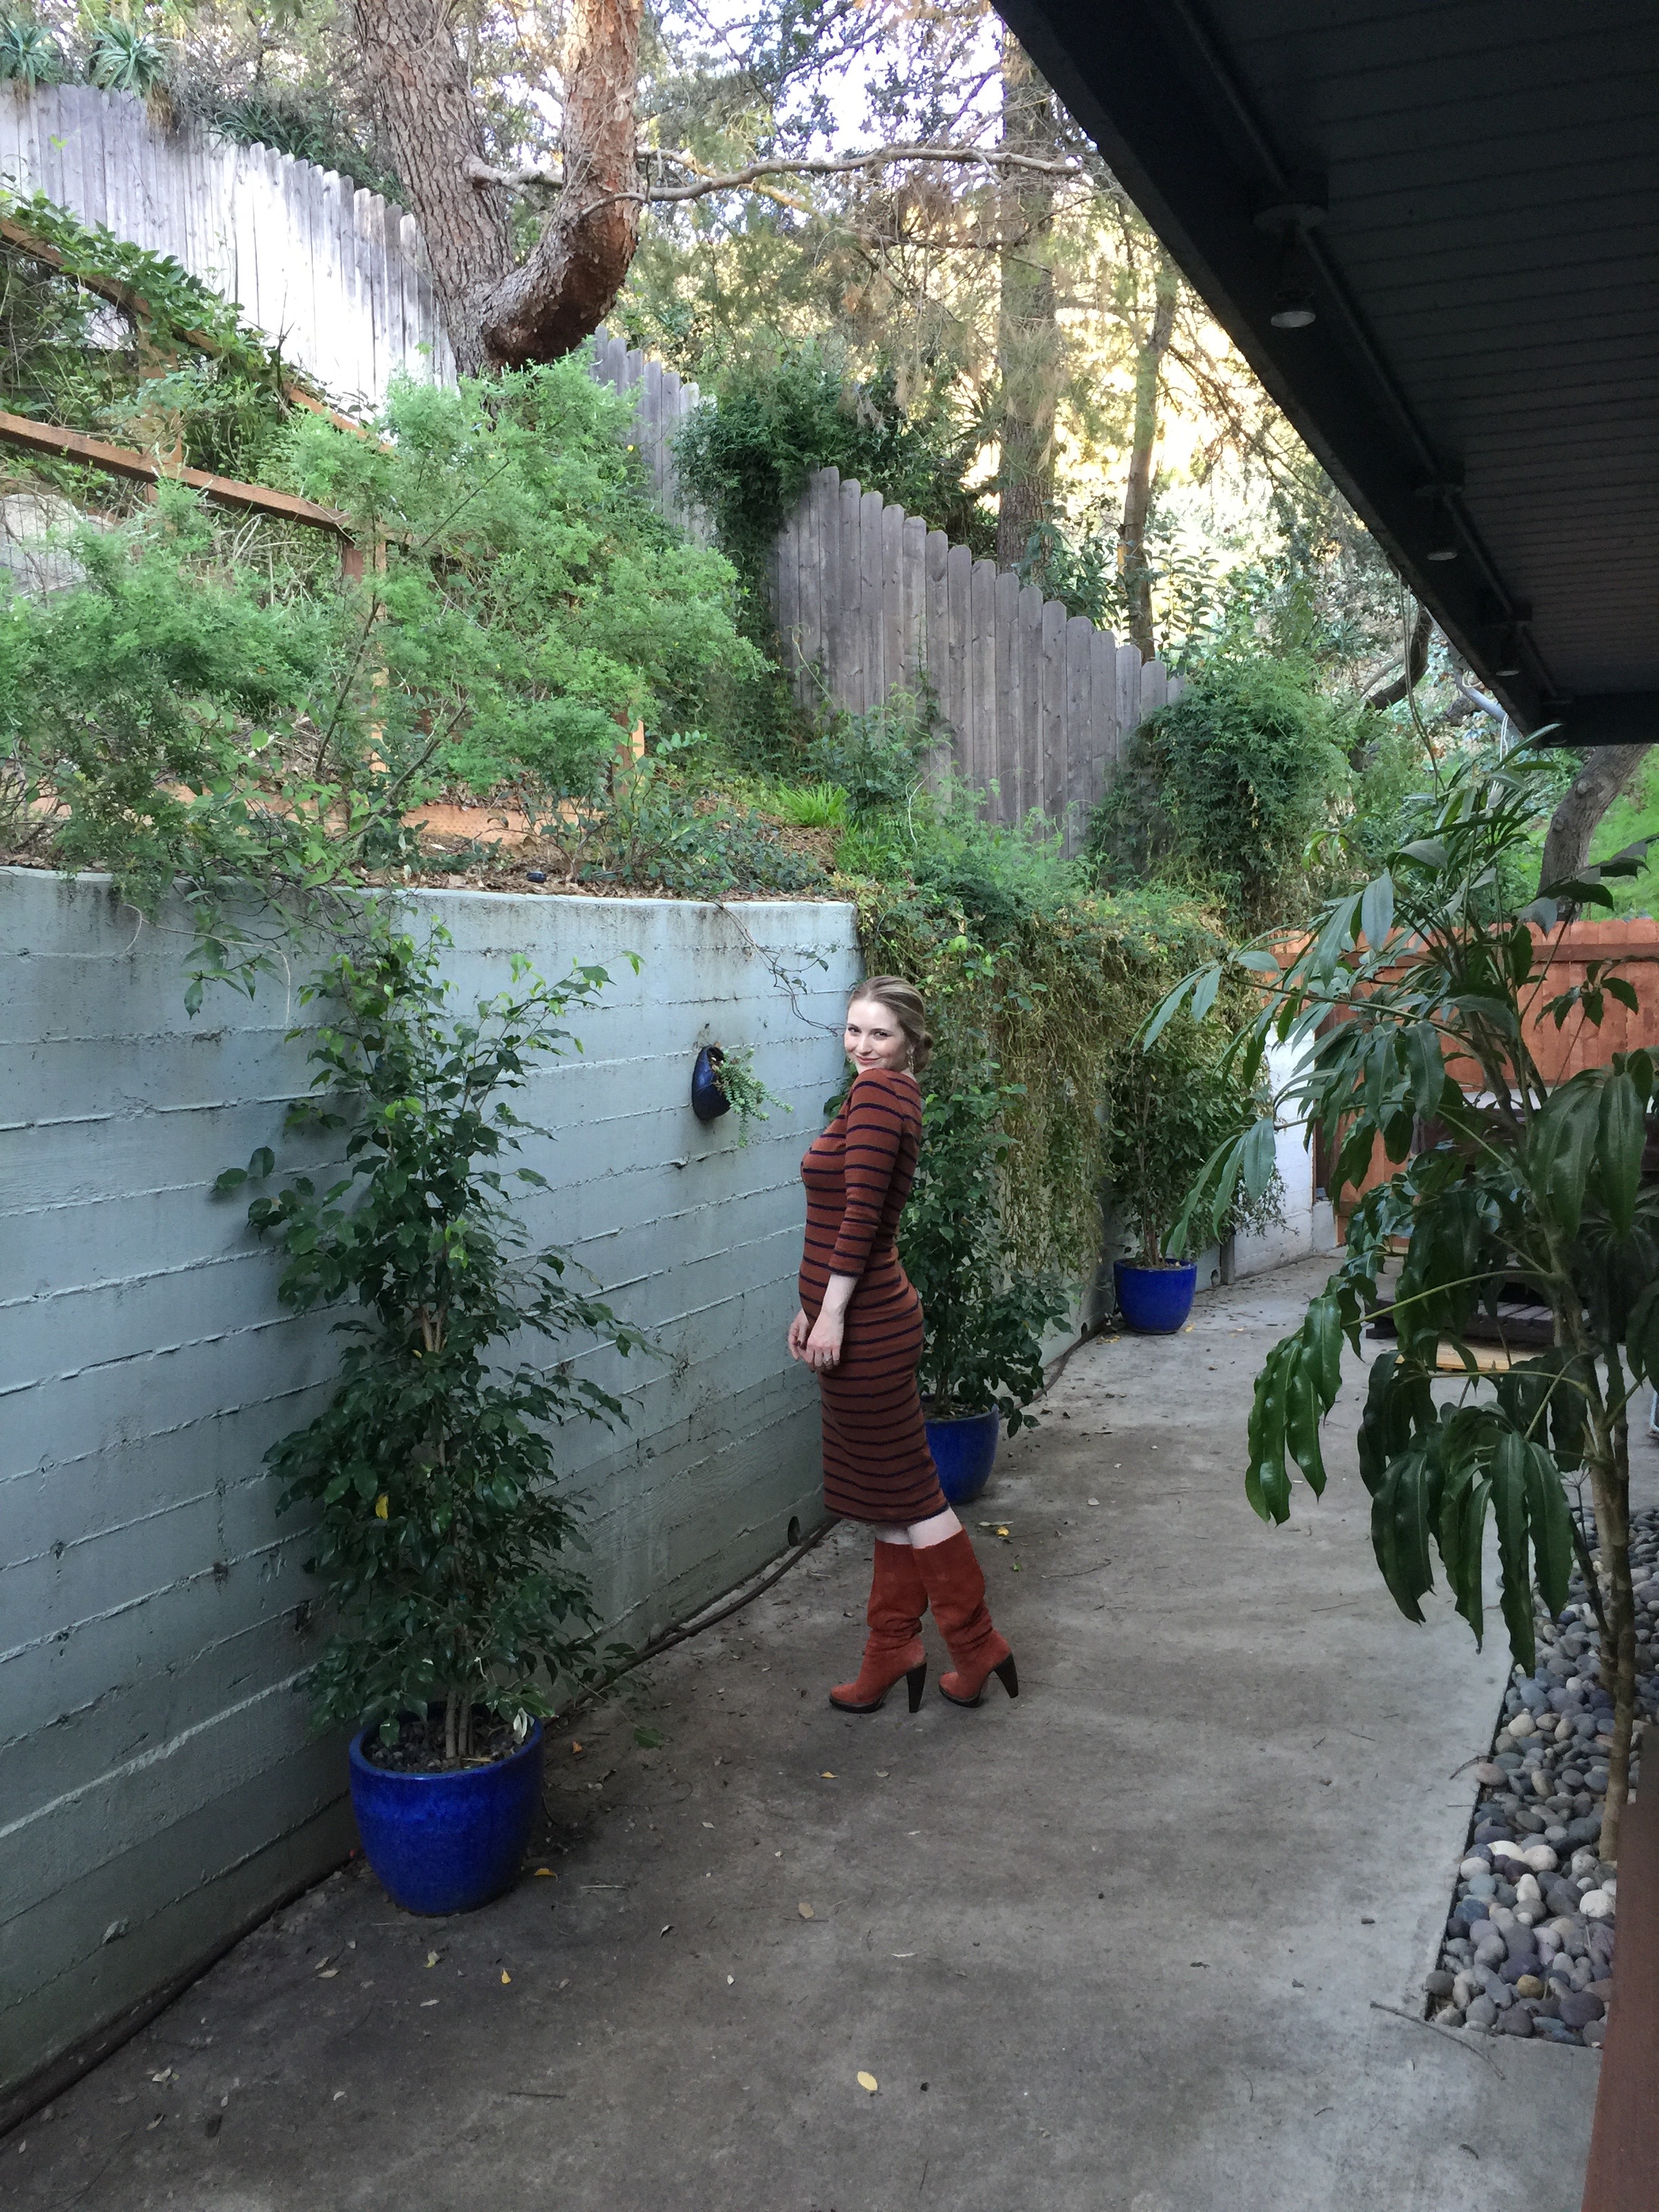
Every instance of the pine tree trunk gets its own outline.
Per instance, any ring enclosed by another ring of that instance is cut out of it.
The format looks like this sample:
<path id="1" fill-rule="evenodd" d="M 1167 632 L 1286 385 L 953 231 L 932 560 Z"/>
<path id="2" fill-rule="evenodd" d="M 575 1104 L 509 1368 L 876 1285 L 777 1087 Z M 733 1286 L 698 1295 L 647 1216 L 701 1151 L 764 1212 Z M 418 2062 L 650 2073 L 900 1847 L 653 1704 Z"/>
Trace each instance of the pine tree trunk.
<path id="1" fill-rule="evenodd" d="M 1628 784 L 1650 746 L 1640 744 L 1593 747 L 1554 811 L 1546 839 L 1540 866 L 1540 887 L 1552 882 L 1569 880 L 1584 867 L 1595 830 L 1611 805 Z"/>
<path id="2" fill-rule="evenodd" d="M 1152 658 L 1156 650 L 1152 592 L 1152 578 L 1146 551 L 1146 531 L 1150 511 L 1163 364 L 1172 337 L 1179 280 L 1175 264 L 1160 250 L 1154 274 L 1153 313 L 1137 351 L 1132 447 L 1120 545 L 1120 564 L 1127 601 L 1129 633 L 1146 661 Z"/>
<path id="3" fill-rule="evenodd" d="M 998 342 L 1001 401 L 997 561 L 1008 568 L 1023 562 L 1033 532 L 1053 518 L 1055 410 L 1060 379 L 1060 343 L 1050 249 L 1054 198 L 1053 185 L 1044 178 L 1010 171 L 1003 192 Z M 1012 34 L 1005 35 L 1002 66 L 1002 143 L 1048 159 L 1060 155 L 1058 123 L 1052 95 Z"/>
<path id="4" fill-rule="evenodd" d="M 620 290 L 636 248 L 641 207 L 635 152 L 635 104 L 641 0 L 570 0 L 565 48 L 564 184 L 535 247 L 521 267 L 513 265 L 504 193 L 470 180 L 466 166 L 484 155 L 482 131 L 450 10 L 441 0 L 355 0 L 358 40 L 398 167 L 422 229 L 435 289 L 458 367 L 464 374 L 562 358 L 596 330 Z"/>
<path id="5" fill-rule="evenodd" d="M 641 209 L 636 157 L 636 95 L 642 0 L 570 0 L 566 50 L 563 130 L 564 188 L 529 258 L 491 295 L 483 320 L 484 342 L 492 362 L 508 367 L 563 357 L 598 328 L 622 288 L 636 249 Z"/>
<path id="6" fill-rule="evenodd" d="M 481 326 L 486 301 L 512 267 L 504 194 L 474 185 L 465 174 L 466 163 L 483 155 L 482 133 L 465 67 L 444 0 L 355 0 L 357 40 L 394 160 L 422 234 L 435 292 L 458 368 L 463 374 L 478 374 L 487 364 Z"/>

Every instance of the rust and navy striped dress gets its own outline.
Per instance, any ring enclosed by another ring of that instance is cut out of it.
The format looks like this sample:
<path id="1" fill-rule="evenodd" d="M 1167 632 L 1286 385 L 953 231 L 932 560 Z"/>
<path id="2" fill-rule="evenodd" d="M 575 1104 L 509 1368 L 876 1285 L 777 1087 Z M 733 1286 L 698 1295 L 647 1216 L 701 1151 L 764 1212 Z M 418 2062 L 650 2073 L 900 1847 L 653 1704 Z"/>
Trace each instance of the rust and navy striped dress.
<path id="1" fill-rule="evenodd" d="M 947 1510 L 927 1442 L 915 1376 L 923 1338 L 922 1307 L 898 1260 L 893 1239 L 914 1180 L 921 1133 L 921 1092 L 913 1074 L 878 1068 L 859 1073 L 845 1104 L 802 1160 L 808 1212 L 799 1296 L 809 1322 L 816 1322 L 830 1273 L 858 1278 L 846 1315 L 842 1352 L 836 1369 L 820 1373 L 825 1504 L 834 1515 L 878 1524 L 908 1524 Z"/>

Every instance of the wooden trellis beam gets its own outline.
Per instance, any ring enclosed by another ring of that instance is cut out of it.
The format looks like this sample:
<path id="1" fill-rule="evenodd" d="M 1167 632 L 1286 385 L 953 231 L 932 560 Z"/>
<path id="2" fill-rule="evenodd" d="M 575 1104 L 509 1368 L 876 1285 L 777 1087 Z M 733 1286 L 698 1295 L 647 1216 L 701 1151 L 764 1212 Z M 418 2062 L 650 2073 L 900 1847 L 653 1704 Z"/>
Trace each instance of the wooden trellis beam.
<path id="1" fill-rule="evenodd" d="M 112 445 L 67 428 L 0 410 L 0 440 L 38 454 L 76 461 L 131 481 L 151 483 L 173 480 L 198 491 L 214 503 L 331 532 L 351 551 L 356 550 L 351 523 L 346 514 L 291 494 L 225 477 L 185 466 L 166 466 L 140 450 Z"/>

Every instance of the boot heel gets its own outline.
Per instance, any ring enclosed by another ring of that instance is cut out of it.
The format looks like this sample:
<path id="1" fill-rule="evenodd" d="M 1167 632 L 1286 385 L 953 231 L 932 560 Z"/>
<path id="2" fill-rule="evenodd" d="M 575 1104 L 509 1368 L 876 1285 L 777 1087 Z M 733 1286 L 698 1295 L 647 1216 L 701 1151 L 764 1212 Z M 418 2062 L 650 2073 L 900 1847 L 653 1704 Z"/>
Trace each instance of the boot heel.
<path id="1" fill-rule="evenodd" d="M 910 1670 L 906 1676 L 909 1712 L 914 1715 L 919 1711 L 924 1692 L 927 1674 L 927 1665 L 925 1662 Z"/>
<path id="2" fill-rule="evenodd" d="M 1011 1699 L 1017 1698 L 1020 1692 L 1016 1663 L 1013 1656 L 1011 1652 L 1009 1656 L 994 1669 Z"/>

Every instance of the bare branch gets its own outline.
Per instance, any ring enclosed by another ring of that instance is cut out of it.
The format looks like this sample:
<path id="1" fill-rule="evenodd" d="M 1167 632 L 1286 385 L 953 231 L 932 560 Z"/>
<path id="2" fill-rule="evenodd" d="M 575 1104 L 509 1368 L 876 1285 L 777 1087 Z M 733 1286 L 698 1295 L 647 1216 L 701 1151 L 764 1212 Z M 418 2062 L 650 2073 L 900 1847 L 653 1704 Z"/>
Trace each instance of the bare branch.
<path id="1" fill-rule="evenodd" d="M 921 143 L 890 143 L 861 155 L 835 158 L 778 157 L 757 161 L 729 173 L 711 173 L 689 154 L 641 148 L 638 158 L 642 172 L 675 167 L 688 173 L 688 181 L 672 184 L 661 179 L 644 182 L 634 198 L 650 204 L 680 203 L 756 186 L 772 177 L 848 175 L 904 163 L 928 163 L 982 167 L 990 171 L 1018 170 L 1071 182 L 1082 181 L 1088 173 L 1082 161 L 1049 160 L 994 147 Z M 475 186 L 520 189 L 533 186 L 562 188 L 565 173 L 558 163 L 535 164 L 513 168 L 495 167 L 474 156 L 465 163 L 464 173 Z"/>

